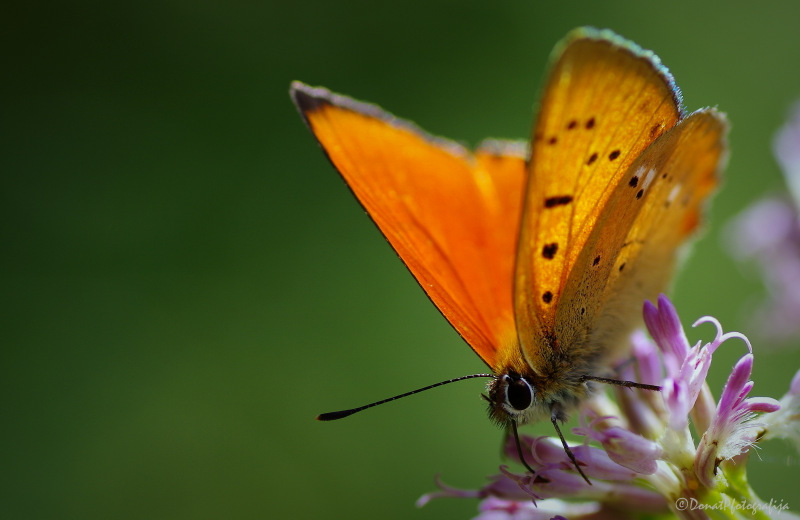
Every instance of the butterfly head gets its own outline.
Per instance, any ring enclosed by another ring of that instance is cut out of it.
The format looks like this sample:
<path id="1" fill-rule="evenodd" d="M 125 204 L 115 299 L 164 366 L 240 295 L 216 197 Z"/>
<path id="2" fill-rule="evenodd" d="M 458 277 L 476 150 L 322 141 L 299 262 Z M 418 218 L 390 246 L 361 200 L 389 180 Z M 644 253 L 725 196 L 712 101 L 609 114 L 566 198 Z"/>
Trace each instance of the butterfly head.
<path id="1" fill-rule="evenodd" d="M 529 378 L 514 371 L 509 371 L 499 375 L 489 383 L 488 388 L 489 415 L 492 420 L 501 425 L 508 425 L 512 420 L 518 424 L 524 424 L 534 421 L 549 413 L 549 409 L 539 396 L 534 382 Z"/>

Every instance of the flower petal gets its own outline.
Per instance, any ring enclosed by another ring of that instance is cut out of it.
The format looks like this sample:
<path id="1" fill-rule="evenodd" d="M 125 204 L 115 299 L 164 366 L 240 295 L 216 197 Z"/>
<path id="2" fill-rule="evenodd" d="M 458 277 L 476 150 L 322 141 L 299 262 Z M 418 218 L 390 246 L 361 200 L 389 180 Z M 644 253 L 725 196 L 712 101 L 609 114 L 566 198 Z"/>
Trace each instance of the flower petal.
<path id="1" fill-rule="evenodd" d="M 665 357 L 668 372 L 677 370 L 688 353 L 689 345 L 676 311 L 669 299 L 662 294 L 658 298 L 658 307 L 647 301 L 644 304 L 643 314 L 645 323 L 651 336 L 661 350 Z"/>

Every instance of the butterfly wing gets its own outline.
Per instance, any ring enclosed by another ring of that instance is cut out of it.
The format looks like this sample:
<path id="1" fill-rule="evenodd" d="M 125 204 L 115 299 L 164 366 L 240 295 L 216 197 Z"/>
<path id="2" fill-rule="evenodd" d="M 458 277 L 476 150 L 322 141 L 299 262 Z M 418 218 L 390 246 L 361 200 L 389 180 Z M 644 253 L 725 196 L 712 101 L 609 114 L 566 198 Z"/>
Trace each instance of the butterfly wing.
<path id="1" fill-rule="evenodd" d="M 410 123 L 396 118 L 374 106 L 297 82 L 291 86 L 291 94 L 299 110 L 331 161 L 365 209 L 432 301 L 458 332 L 487 364 L 494 369 L 497 350 L 516 339 L 512 300 L 513 262 L 521 211 L 523 188 L 526 176 L 524 147 L 508 143 L 494 142 L 482 147 L 474 154 L 455 143 L 427 135 Z"/>
<path id="2" fill-rule="evenodd" d="M 554 351 L 562 349 L 556 330 L 565 287 L 592 233 L 608 206 L 610 197 L 630 166 L 649 145 L 678 122 L 681 116 L 678 92 L 670 75 L 653 54 L 607 31 L 580 29 L 570 34 L 556 49 L 533 134 L 530 167 L 515 273 L 515 311 L 522 353 L 531 369 L 538 372 Z M 560 323 L 559 331 L 571 323 Z"/>
<path id="3" fill-rule="evenodd" d="M 728 126 L 723 115 L 712 109 L 704 109 L 694 113 L 661 137 L 636 159 L 613 191 L 575 264 L 562 292 L 562 301 L 571 304 L 559 306 L 554 335 L 573 345 L 590 344 L 601 345 L 606 354 L 612 354 L 615 348 L 626 344 L 624 335 L 631 329 L 631 319 L 641 313 L 641 303 L 646 299 L 654 300 L 668 283 L 680 253 L 681 245 L 700 223 L 704 204 L 718 183 L 719 173 L 727 157 L 726 135 Z"/>

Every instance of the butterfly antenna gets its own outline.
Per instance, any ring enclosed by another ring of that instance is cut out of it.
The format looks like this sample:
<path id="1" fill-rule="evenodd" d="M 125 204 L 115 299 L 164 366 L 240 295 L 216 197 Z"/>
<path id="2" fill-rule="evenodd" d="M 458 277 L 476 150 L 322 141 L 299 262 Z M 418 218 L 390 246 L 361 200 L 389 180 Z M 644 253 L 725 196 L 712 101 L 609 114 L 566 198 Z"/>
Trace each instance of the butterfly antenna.
<path id="1" fill-rule="evenodd" d="M 333 412 L 324 413 L 317 416 L 316 419 L 322 421 L 328 421 L 341 419 L 366 409 L 386 403 L 415 394 L 441 386 L 459 381 L 476 378 L 494 378 L 495 374 L 473 374 L 443 381 L 421 388 L 372 403 L 351 409 Z"/>

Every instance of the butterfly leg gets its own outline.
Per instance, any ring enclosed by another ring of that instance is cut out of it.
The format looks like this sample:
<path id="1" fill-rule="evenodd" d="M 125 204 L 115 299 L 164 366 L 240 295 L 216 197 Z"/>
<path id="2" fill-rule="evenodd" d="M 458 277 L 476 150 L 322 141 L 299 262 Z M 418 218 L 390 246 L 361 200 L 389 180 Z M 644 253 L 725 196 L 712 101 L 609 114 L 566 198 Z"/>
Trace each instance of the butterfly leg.
<path id="1" fill-rule="evenodd" d="M 510 423 L 512 428 L 513 434 L 519 457 L 521 462 L 530 473 L 534 476 L 536 476 L 536 471 L 529 465 L 525 459 L 522 449 L 521 444 L 518 433 L 516 421 L 512 420 Z M 505 434 L 508 435 L 508 433 Z"/>
<path id="2" fill-rule="evenodd" d="M 563 411 L 555 404 L 551 409 L 551 421 L 562 443 L 564 450 L 579 473 L 588 484 L 592 486 L 591 482 L 582 470 L 575 457 L 572 451 L 568 445 L 561 431 L 558 422 L 565 422 L 566 416 Z"/>

